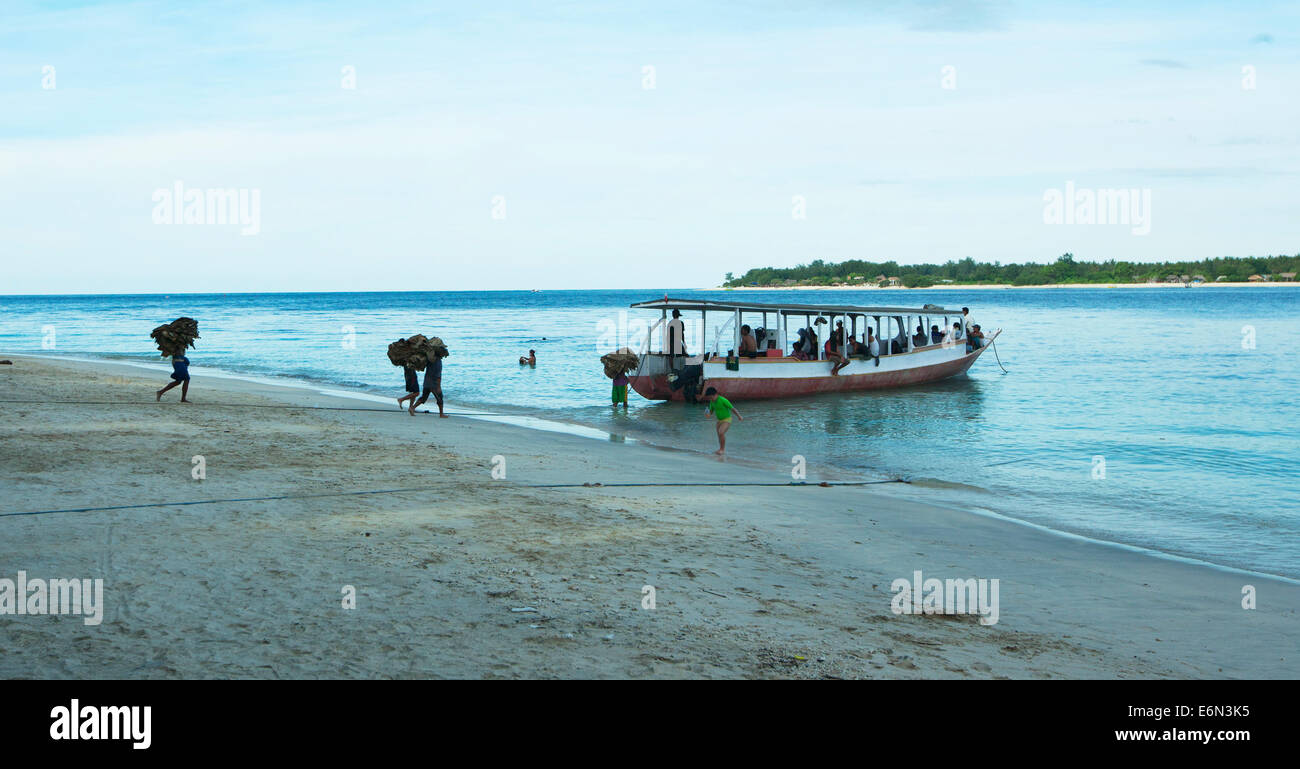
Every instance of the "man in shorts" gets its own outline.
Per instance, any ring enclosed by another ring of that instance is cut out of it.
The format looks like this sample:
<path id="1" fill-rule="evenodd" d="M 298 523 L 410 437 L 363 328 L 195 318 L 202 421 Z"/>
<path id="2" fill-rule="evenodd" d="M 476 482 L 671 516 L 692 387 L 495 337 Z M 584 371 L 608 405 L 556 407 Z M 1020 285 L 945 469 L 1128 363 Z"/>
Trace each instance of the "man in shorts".
<path id="1" fill-rule="evenodd" d="M 444 401 L 441 386 L 442 360 L 444 356 L 436 355 L 429 361 L 425 371 L 423 392 L 418 400 L 413 402 L 409 408 L 409 414 L 414 415 L 416 408 L 424 404 L 432 393 L 435 398 L 439 412 L 439 416 L 443 418 L 447 416 L 444 411 Z"/>
<path id="2" fill-rule="evenodd" d="M 173 372 L 171 376 L 172 381 L 163 388 L 156 392 L 156 400 L 160 401 L 163 394 L 177 385 L 182 385 L 181 403 L 192 403 L 187 397 L 190 376 L 188 372 L 189 359 L 182 353 L 172 356 Z"/>
<path id="3" fill-rule="evenodd" d="M 409 366 L 403 366 L 405 381 L 406 394 L 397 399 L 400 408 L 405 408 L 404 401 L 413 401 L 420 395 L 420 388 L 417 376 L 415 370 Z"/>

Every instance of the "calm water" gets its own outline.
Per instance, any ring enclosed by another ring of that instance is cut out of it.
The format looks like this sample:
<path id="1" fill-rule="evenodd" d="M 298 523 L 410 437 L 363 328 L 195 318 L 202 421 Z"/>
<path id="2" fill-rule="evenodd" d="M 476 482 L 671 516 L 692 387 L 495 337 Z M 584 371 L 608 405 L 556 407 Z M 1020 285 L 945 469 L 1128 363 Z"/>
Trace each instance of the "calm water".
<path id="1" fill-rule="evenodd" d="M 199 318 L 202 336 L 191 355 L 200 391 L 203 365 L 239 373 L 289 377 L 395 395 L 403 378 L 384 356 L 389 341 L 417 332 L 440 336 L 452 347 L 444 372 L 444 390 L 453 405 L 472 405 L 594 426 L 659 444 L 704 452 L 715 448 L 711 426 L 695 408 L 633 399 L 630 414 L 611 414 L 597 340 L 614 328 L 626 328 L 628 304 L 668 294 L 696 298 L 746 298 L 761 302 L 970 305 L 984 329 L 1005 328 L 996 348 L 1009 374 L 987 353 L 965 378 L 906 390 L 739 404 L 746 420 L 732 428 L 729 454 L 772 465 L 774 477 L 788 477 L 792 455 L 806 456 L 810 477 L 910 477 L 920 483 L 899 493 L 993 511 L 1053 528 L 1242 568 L 1300 578 L 1300 322 L 1300 288 L 1190 288 L 878 292 L 761 292 L 629 291 L 42 297 L 0 297 L 0 351 L 159 361 L 147 335 L 151 327 L 184 314 Z M 533 370 L 515 362 L 532 347 L 541 363 Z"/>

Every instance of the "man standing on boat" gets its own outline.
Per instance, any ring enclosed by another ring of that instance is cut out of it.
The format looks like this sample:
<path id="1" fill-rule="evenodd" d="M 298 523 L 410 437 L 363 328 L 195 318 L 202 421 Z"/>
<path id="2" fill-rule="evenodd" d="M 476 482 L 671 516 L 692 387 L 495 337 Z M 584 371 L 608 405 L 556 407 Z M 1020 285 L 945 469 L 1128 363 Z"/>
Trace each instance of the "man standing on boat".
<path id="1" fill-rule="evenodd" d="M 679 310 L 675 309 L 672 312 L 672 320 L 666 325 L 664 350 L 670 355 L 669 365 L 670 369 L 676 369 L 675 357 L 679 355 L 686 356 L 687 352 L 684 343 L 684 324 Z"/>

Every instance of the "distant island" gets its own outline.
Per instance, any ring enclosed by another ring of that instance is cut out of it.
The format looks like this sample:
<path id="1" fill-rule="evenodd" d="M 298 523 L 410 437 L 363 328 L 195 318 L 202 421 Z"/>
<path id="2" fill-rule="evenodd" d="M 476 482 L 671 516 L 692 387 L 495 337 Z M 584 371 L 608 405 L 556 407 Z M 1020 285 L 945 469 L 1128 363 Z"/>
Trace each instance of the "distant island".
<path id="1" fill-rule="evenodd" d="M 752 268 L 738 278 L 727 272 L 723 287 L 849 287 L 862 286 L 923 288 L 944 285 L 996 285 L 1029 286 L 1081 284 L 1258 283 L 1295 281 L 1300 262 L 1300 256 L 1226 257 L 1198 261 L 1139 263 L 1111 260 L 1103 262 L 1076 261 L 1072 253 L 1066 253 L 1050 264 L 1009 264 L 978 262 L 969 257 L 944 264 L 901 265 L 892 261 L 880 263 L 857 260 L 830 263 L 820 260 L 790 268 Z"/>

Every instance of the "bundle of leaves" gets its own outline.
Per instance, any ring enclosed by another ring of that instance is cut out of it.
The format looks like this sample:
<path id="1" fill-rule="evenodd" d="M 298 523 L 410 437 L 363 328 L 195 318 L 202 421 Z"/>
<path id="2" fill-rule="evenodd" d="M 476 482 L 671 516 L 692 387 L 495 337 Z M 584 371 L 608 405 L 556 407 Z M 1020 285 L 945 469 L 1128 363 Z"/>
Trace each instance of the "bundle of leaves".
<path id="1" fill-rule="evenodd" d="M 182 317 L 156 328 L 149 334 L 156 344 L 162 356 L 167 357 L 184 354 L 187 349 L 195 346 L 193 341 L 199 337 L 198 325 L 196 320 L 186 317 Z"/>

